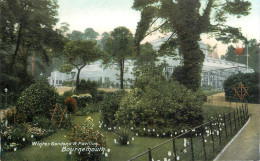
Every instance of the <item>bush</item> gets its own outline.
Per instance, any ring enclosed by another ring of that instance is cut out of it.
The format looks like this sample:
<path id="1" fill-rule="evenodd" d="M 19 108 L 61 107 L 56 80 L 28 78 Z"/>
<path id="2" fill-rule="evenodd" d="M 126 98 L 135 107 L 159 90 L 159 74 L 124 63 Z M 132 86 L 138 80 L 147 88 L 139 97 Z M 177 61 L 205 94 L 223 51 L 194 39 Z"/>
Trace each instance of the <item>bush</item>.
<path id="1" fill-rule="evenodd" d="M 260 103 L 260 98 L 259 100 L 260 94 L 260 85 L 259 81 L 260 81 L 259 77 L 259 73 L 249 73 L 243 74 L 245 73 L 240 73 L 235 75 L 234 75 L 225 80 L 224 85 L 224 89 L 225 93 L 226 101 L 234 102 L 238 102 L 245 101 L 251 103 Z M 235 91 L 233 88 L 238 86 L 241 81 L 245 87 L 249 87 L 249 89 L 247 89 L 247 91 L 249 95 L 245 95 L 244 100 L 240 100 L 239 97 L 235 96 Z"/>
<path id="2" fill-rule="evenodd" d="M 27 145 L 31 144 L 31 142 L 35 139 L 31 138 L 31 135 L 29 131 L 29 126 L 25 124 L 15 124 L 17 125 L 7 127 L 3 125 L 0 127 L 2 127 L 3 135 L 1 136 L 2 142 L 2 147 L 4 151 L 14 151 L 14 148 L 16 148 L 20 149 L 26 146 Z"/>
<path id="3" fill-rule="evenodd" d="M 65 105 L 67 109 L 68 112 L 71 113 L 75 113 L 77 105 L 77 103 L 75 99 L 70 97 L 67 97 L 65 100 Z"/>
<path id="4" fill-rule="evenodd" d="M 75 90 L 75 94 L 79 94 L 90 93 L 92 97 L 96 97 L 96 96 L 98 92 L 98 84 L 94 81 L 87 80 L 89 81 L 87 81 L 83 79 L 84 80 L 81 80 L 79 84 L 76 88 Z"/>
<path id="5" fill-rule="evenodd" d="M 50 118 L 46 118 L 45 116 L 36 116 L 33 118 L 33 122 L 37 127 L 45 129 L 48 129 L 51 123 Z"/>
<path id="6" fill-rule="evenodd" d="M 70 97 L 74 94 L 73 93 L 70 89 L 70 91 L 65 91 L 62 96 L 65 98 Z"/>
<path id="7" fill-rule="evenodd" d="M 115 120 L 115 116 L 114 116 L 119 108 L 119 105 L 123 96 L 127 93 L 126 92 L 120 91 L 118 92 L 110 92 L 105 94 L 104 97 L 103 101 L 99 103 L 99 106 L 101 110 L 102 119 L 103 121 L 103 125 L 109 126 L 113 126 L 116 125 Z"/>
<path id="8" fill-rule="evenodd" d="M 192 91 L 181 85 L 176 81 L 170 80 L 172 81 L 167 80 L 160 69 L 155 67 L 155 72 L 151 71 L 143 71 L 143 74 L 135 80 L 135 88 L 123 98 L 120 104 L 120 107 L 116 113 L 115 116 L 116 123 L 120 125 L 126 126 L 126 125 L 135 127 L 135 129 L 144 129 L 142 128 L 151 129 L 159 129 L 163 133 L 168 133 L 173 131 L 177 131 L 184 128 L 190 128 L 199 125 L 203 123 L 203 112 L 201 108 L 203 103 L 201 94 Z M 147 135 L 147 132 L 143 131 L 143 135 Z"/>
<path id="9" fill-rule="evenodd" d="M 47 82 L 47 81 L 42 80 L 37 83 L 32 85 L 29 87 L 24 91 L 22 93 L 17 103 L 16 109 L 18 114 L 24 114 L 26 118 L 26 121 L 32 121 L 34 116 L 44 116 L 48 118 L 50 118 L 50 114 L 49 109 L 53 109 L 55 107 L 56 103 L 61 103 L 60 97 L 56 89 Z"/>
<path id="10" fill-rule="evenodd" d="M 106 141 L 104 135 L 97 131 L 94 131 L 92 127 L 93 127 L 93 124 L 90 122 L 93 121 L 91 118 L 87 118 L 86 120 L 86 124 L 81 126 L 74 126 L 74 128 L 72 130 L 70 142 L 75 142 L 88 143 L 87 149 L 88 148 L 101 149 L 105 150 L 106 146 Z M 102 159 L 102 155 L 103 151 L 101 150 L 99 151 L 93 151 L 89 153 L 88 151 L 83 151 L 79 153 L 77 152 L 75 152 L 76 158 L 77 160 L 82 161 L 95 161 L 101 161 Z M 72 148 L 86 148 L 86 145 L 82 145 L 78 144 Z"/>

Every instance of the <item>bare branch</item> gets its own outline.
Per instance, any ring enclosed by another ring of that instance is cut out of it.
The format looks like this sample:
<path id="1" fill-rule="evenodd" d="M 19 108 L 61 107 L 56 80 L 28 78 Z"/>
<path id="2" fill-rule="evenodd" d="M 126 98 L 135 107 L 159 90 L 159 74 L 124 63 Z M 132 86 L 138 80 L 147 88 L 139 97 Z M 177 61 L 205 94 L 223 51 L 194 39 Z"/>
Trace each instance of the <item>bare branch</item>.
<path id="1" fill-rule="evenodd" d="M 155 29 L 146 34 L 145 37 L 158 30 L 159 29 L 169 21 L 165 21 L 165 22 Z"/>

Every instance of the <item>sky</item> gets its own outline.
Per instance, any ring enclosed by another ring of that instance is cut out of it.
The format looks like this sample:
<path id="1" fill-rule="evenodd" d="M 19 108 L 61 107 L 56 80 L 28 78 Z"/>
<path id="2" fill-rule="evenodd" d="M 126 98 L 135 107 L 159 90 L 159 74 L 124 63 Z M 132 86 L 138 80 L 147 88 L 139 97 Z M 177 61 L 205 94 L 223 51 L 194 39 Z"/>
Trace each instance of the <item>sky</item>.
<path id="1" fill-rule="evenodd" d="M 140 19 L 140 12 L 136 11 L 131 8 L 134 0 L 58 0 L 59 8 L 59 23 L 66 22 L 70 25 L 70 31 L 74 30 L 83 31 L 87 28 L 92 28 L 100 34 L 104 32 L 110 32 L 115 28 L 119 26 L 124 26 L 130 29 L 134 34 L 138 23 Z M 260 0 L 249 0 L 252 4 L 252 8 L 250 16 L 244 16 L 238 19 L 233 16 L 228 18 L 227 24 L 236 27 L 240 27 L 243 34 L 246 35 L 250 39 L 256 39 L 260 41 Z M 217 51 L 219 55 L 225 54 L 228 45 L 224 45 L 214 39 L 208 39 L 208 35 L 202 35 L 201 37 L 203 43 L 213 46 L 217 44 Z M 158 38 L 158 35 L 154 35 L 145 39 L 145 41 L 150 41 Z M 232 44 L 236 46 L 242 47 L 241 43 L 239 44 Z"/>

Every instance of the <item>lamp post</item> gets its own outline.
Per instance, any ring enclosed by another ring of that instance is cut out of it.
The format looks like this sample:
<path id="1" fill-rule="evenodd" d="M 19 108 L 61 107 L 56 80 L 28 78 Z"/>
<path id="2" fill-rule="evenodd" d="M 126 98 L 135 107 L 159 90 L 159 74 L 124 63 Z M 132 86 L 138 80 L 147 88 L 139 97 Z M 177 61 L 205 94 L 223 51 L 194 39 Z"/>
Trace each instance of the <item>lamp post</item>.
<path id="1" fill-rule="evenodd" d="M 71 71 L 72 83 L 72 93 L 74 91 L 73 87 L 74 85 L 74 78 L 76 74 L 77 73 L 73 70 Z"/>
<path id="2" fill-rule="evenodd" d="M 4 89 L 5 95 L 5 103 L 4 108 L 7 108 L 7 96 L 8 88 L 6 88 Z"/>

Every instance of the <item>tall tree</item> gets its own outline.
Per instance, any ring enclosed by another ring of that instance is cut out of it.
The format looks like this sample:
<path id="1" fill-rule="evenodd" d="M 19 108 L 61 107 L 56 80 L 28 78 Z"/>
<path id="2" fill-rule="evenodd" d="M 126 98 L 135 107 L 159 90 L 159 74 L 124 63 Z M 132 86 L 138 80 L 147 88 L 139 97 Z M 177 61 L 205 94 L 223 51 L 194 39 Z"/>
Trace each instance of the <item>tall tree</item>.
<path id="1" fill-rule="evenodd" d="M 102 32 L 101 38 L 98 42 L 98 44 L 101 50 L 105 51 L 106 44 L 109 38 L 109 33 L 105 32 L 103 34 Z"/>
<path id="2" fill-rule="evenodd" d="M 217 37 L 217 40 L 227 43 L 231 41 L 235 41 L 238 39 L 244 39 L 238 28 L 235 28 L 225 25 L 227 14 L 240 16 L 249 14 L 251 2 L 240 0 L 208 0 L 204 9 L 201 4 L 202 0 L 134 0 L 133 8 L 136 10 L 141 11 L 141 19 L 137 27 L 135 37 L 135 42 L 138 54 L 140 50 L 140 42 L 149 34 L 158 30 L 166 33 L 171 32 L 171 35 L 165 43 L 174 44 L 178 43 L 179 53 L 183 60 L 183 65 L 181 69 L 185 79 L 180 82 L 189 88 L 195 91 L 200 87 L 202 67 L 205 56 L 201 50 L 199 45 L 200 35 L 203 33 L 215 33 Z M 171 43 L 172 41 L 176 41 L 176 43 Z M 212 17 L 213 21 L 210 21 Z"/>
<path id="3" fill-rule="evenodd" d="M 88 63 L 93 62 L 100 58 L 102 53 L 101 52 L 97 47 L 97 45 L 95 41 L 87 40 L 89 41 L 75 40 L 74 40 L 67 43 L 64 48 L 64 55 L 68 62 L 74 66 L 78 70 L 77 75 L 76 82 L 76 86 L 80 85 L 79 84 L 80 78 L 80 73 L 81 71 Z"/>
<path id="4" fill-rule="evenodd" d="M 107 44 L 106 50 L 109 55 L 107 58 L 108 58 L 107 62 L 115 64 L 113 63 L 115 63 L 118 65 L 120 72 L 120 88 L 123 89 L 124 87 L 124 79 L 125 67 L 125 63 L 126 59 L 132 56 L 133 52 L 133 36 L 129 29 L 128 29 L 125 27 L 121 26 L 116 28 L 110 33 L 109 38 Z"/>
<path id="5" fill-rule="evenodd" d="M 85 34 L 81 32 L 76 30 L 73 30 L 72 33 L 67 34 L 68 39 L 71 40 L 83 40 L 84 35 Z"/>
<path id="6" fill-rule="evenodd" d="M 96 40 L 99 35 L 99 33 L 93 30 L 95 29 L 92 28 L 86 28 L 84 32 L 84 34 L 83 39 L 86 40 Z"/>
<path id="7" fill-rule="evenodd" d="M 57 21 L 57 10 L 58 6 L 56 0 L 36 0 L 38 1 L 30 0 L 0 0 L 1 19 L 0 26 L 1 37 L 0 39 L 8 45 L 10 50 L 9 53 L 11 57 L 9 65 L 8 73 L 12 74 L 15 64 L 19 57 L 26 61 L 29 52 L 33 50 L 37 50 L 44 55 L 47 61 L 46 46 L 53 45 L 49 43 L 50 37 L 48 36 L 53 36 L 53 28 Z"/>

